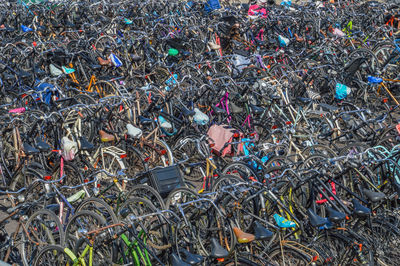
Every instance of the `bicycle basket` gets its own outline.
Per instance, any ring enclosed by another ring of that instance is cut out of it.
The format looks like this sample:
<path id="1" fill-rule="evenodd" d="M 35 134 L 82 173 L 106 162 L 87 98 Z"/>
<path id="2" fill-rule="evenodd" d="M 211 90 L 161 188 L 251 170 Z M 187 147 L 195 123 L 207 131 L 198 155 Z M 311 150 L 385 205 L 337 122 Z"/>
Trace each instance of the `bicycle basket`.
<path id="1" fill-rule="evenodd" d="M 178 165 L 168 166 L 169 167 L 151 169 L 147 175 L 149 185 L 156 189 L 163 198 L 167 197 L 170 192 L 176 188 L 184 186 L 184 182 Z"/>

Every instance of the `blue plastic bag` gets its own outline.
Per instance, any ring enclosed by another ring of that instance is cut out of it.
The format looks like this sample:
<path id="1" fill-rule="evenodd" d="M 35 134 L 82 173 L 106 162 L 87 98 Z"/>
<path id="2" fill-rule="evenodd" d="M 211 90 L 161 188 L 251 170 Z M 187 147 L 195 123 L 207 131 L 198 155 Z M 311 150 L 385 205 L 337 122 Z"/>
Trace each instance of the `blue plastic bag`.
<path id="1" fill-rule="evenodd" d="M 205 4 L 204 10 L 207 12 L 210 12 L 217 9 L 220 9 L 221 7 L 219 0 L 208 0 Z"/>
<path id="2" fill-rule="evenodd" d="M 166 85 L 165 90 L 169 91 L 170 89 L 170 85 L 172 85 L 176 84 L 176 79 L 177 81 L 178 76 L 177 74 L 173 74 L 173 77 L 171 77 L 167 80 L 165 82 L 167 86 Z"/>
<path id="3" fill-rule="evenodd" d="M 343 84 L 337 83 L 336 82 L 336 87 L 335 98 L 338 100 L 342 100 L 346 98 L 351 92 L 351 89 L 347 86 Z"/>
<path id="4" fill-rule="evenodd" d="M 133 21 L 126 18 L 124 18 L 124 20 L 125 24 L 130 25 L 134 22 Z"/>
<path id="5" fill-rule="evenodd" d="M 58 92 L 56 88 L 53 84 L 45 83 L 40 83 L 40 84 L 34 87 L 36 93 L 33 94 L 34 98 L 43 102 L 50 105 L 52 97 L 54 95 L 57 97 L 59 97 Z"/>
<path id="6" fill-rule="evenodd" d="M 284 6 L 290 7 L 291 5 L 291 0 L 285 0 L 287 1 L 283 1 L 282 0 L 281 5 Z"/>
<path id="7" fill-rule="evenodd" d="M 290 41 L 289 39 L 281 35 L 279 35 L 278 38 L 280 46 L 281 47 L 287 47 L 289 45 Z"/>

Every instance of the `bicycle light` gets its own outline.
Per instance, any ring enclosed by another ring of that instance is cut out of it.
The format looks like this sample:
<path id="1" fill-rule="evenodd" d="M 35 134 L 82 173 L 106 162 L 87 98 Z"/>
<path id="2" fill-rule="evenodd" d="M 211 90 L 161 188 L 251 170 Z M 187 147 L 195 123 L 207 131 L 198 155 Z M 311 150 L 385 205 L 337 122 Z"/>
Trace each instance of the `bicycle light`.
<path id="1" fill-rule="evenodd" d="M 25 196 L 23 195 L 18 195 L 17 199 L 19 203 L 20 202 L 21 203 L 25 201 Z"/>
<path id="2" fill-rule="evenodd" d="M 80 228 L 77 230 L 79 234 L 84 235 L 88 233 L 88 230 L 85 228 Z"/>
<path id="3" fill-rule="evenodd" d="M 93 190 L 94 195 L 98 196 L 96 195 L 98 195 L 100 191 L 98 187 L 94 187 Z"/>
<path id="4" fill-rule="evenodd" d="M 29 217 L 26 215 L 22 215 L 20 218 L 20 219 L 22 222 L 26 222 L 27 221 Z"/>

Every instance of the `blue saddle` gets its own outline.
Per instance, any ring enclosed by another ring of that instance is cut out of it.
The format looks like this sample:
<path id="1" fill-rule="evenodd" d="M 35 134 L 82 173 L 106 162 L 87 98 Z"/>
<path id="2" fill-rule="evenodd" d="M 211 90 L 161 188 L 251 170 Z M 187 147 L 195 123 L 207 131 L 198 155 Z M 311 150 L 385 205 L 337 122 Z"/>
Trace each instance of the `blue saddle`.
<path id="1" fill-rule="evenodd" d="M 280 228 L 295 228 L 296 226 L 297 225 L 293 222 L 289 220 L 288 220 L 281 216 L 277 214 L 274 214 L 273 216 L 277 224 Z"/>
<path id="2" fill-rule="evenodd" d="M 383 82 L 383 79 L 378 77 L 368 76 L 368 82 L 374 84 L 378 84 Z"/>

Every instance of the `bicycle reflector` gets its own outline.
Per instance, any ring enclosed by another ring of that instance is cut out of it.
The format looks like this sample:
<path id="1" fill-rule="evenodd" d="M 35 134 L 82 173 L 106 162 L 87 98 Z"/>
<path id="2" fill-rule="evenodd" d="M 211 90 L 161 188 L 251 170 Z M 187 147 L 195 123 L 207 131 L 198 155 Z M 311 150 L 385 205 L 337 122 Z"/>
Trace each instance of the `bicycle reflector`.
<path id="1" fill-rule="evenodd" d="M 49 181 L 47 180 L 51 180 L 51 176 L 44 176 L 44 180 Z"/>

